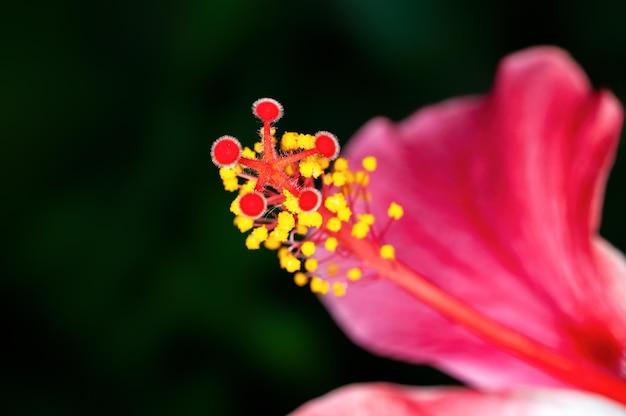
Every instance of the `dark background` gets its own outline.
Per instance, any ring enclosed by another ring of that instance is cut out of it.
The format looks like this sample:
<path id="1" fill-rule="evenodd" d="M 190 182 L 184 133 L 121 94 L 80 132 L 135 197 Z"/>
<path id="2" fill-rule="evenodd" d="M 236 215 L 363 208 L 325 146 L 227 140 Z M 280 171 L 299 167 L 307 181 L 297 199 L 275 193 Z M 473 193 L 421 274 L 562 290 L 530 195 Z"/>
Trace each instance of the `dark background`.
<path id="1" fill-rule="evenodd" d="M 352 133 L 373 116 L 385 115 L 397 121 L 424 105 L 457 95 L 487 92 L 498 60 L 508 53 L 534 44 L 555 44 L 568 49 L 587 71 L 596 86 L 611 88 L 620 99 L 626 98 L 626 3 L 605 0 L 513 3 L 499 1 L 429 0 L 354 0 L 306 2 L 227 0 L 64 2 L 7 1 L 0 8 L 0 93 L 2 200 L 0 314 L 1 374 L 0 413 L 11 415 L 80 415 L 95 414 L 205 415 L 284 414 L 309 399 L 349 382 L 379 380 L 425 385 L 457 383 L 438 371 L 375 357 L 348 342 L 310 291 L 295 287 L 290 276 L 278 269 L 274 252 L 244 250 L 243 237 L 232 225 L 228 208 L 232 195 L 222 190 L 218 175 L 207 154 L 213 140 L 224 134 L 234 135 L 250 146 L 259 125 L 249 112 L 252 101 L 266 95 L 280 100 L 287 109 L 278 129 L 307 132 L 331 130 L 345 143 Z M 623 186 L 626 179 L 626 160 L 621 152 L 609 186 L 602 232 L 617 246 L 626 250 Z"/>

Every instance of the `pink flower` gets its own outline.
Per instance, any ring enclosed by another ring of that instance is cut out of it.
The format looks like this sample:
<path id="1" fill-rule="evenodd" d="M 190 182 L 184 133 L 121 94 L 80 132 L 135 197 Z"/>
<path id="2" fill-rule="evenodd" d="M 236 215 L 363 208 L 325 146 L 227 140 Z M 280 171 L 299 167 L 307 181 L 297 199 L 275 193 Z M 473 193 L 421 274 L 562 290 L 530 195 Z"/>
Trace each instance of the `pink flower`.
<path id="1" fill-rule="evenodd" d="M 609 91 L 594 91 L 582 71 L 564 51 L 543 46 L 516 53 L 502 60 L 492 91 L 486 96 L 455 99 L 421 110 L 398 125 L 378 117 L 357 132 L 345 154 L 350 161 L 375 154 L 379 167 L 368 188 L 372 195 L 371 213 L 382 216 L 391 200 L 405 207 L 406 216 L 388 231 L 385 240 L 395 246 L 397 261 L 407 268 L 394 278 L 377 269 L 381 277 L 364 284 L 352 285 L 344 297 L 323 297 L 323 301 L 342 329 L 358 344 L 375 353 L 410 362 L 432 364 L 477 387 L 498 390 L 526 385 L 573 387 L 600 393 L 626 404 L 626 266 L 623 256 L 597 235 L 605 182 L 616 151 L 623 116 L 620 104 Z"/>
<path id="2" fill-rule="evenodd" d="M 319 398 L 311 401 L 296 409 L 290 416 L 426 416 L 475 415 L 480 416 L 503 415 L 514 415 L 551 416 L 557 414 L 561 416 L 586 416 L 591 415 L 614 416 L 626 416 L 626 409 L 599 397 L 574 391 L 540 389 L 524 390 L 486 394 L 459 388 L 419 388 L 380 383 L 347 385 Z"/>
<path id="3" fill-rule="evenodd" d="M 604 187 L 616 149 L 623 118 L 622 107 L 608 91 L 594 91 L 582 71 L 563 50 L 543 46 L 512 54 L 501 63 L 493 89 L 487 96 L 456 99 L 421 110 L 398 125 L 381 118 L 371 121 L 354 137 L 343 158 L 336 159 L 340 149 L 334 135 L 322 130 L 314 136 L 287 132 L 278 141 L 273 124 L 284 114 L 278 101 L 266 98 L 253 103 L 253 113 L 263 122 L 262 141 L 252 149 L 244 148 L 236 138 L 224 136 L 214 143 L 210 153 L 227 190 L 239 192 L 231 206 L 237 227 L 248 234 L 245 245 L 250 249 L 267 248 L 278 250 L 280 266 L 294 274 L 295 282 L 325 296 L 323 302 L 349 337 L 371 352 L 401 360 L 435 365 L 486 393 L 440 389 L 424 391 L 391 385 L 348 386 L 296 411 L 300 415 L 351 413 L 370 405 L 402 409 L 405 414 L 448 414 L 469 401 L 480 415 L 490 409 L 519 410 L 524 414 L 543 414 L 562 400 L 612 407 L 590 392 L 626 405 L 626 263 L 622 255 L 598 235 Z M 623 414 L 626 409 L 614 407 L 615 414 Z M 382 414 L 366 410 L 360 414 Z M 353 169 L 360 162 L 364 170 Z"/>

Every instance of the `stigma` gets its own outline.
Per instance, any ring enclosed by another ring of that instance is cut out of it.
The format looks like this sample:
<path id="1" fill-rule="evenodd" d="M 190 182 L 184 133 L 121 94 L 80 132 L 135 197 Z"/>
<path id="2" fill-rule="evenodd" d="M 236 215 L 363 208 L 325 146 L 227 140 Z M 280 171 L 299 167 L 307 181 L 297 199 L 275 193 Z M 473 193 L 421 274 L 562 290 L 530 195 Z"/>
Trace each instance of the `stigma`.
<path id="1" fill-rule="evenodd" d="M 372 197 L 367 188 L 370 176 L 377 168 L 377 159 L 371 155 L 363 159 L 358 169 L 352 169 L 345 158 L 339 157 L 340 147 L 337 137 L 328 131 L 320 131 L 313 135 L 285 131 L 278 140 L 274 125 L 283 115 L 283 107 L 275 99 L 263 98 L 253 102 L 252 112 L 264 124 L 260 130 L 260 140 L 251 147 L 243 147 L 239 139 L 226 135 L 213 142 L 210 153 L 213 162 L 218 168 L 225 190 L 238 193 L 229 208 L 234 215 L 234 225 L 243 233 L 248 233 L 244 243 L 249 250 L 259 249 L 262 245 L 268 249 L 277 251 L 280 267 L 293 274 L 294 282 L 299 286 L 308 286 L 313 293 L 344 296 L 350 284 L 377 277 L 366 269 L 367 259 L 355 252 L 355 240 L 366 240 L 377 247 L 380 258 L 390 262 L 396 258 L 393 245 L 383 243 L 384 235 L 392 222 L 403 217 L 403 208 L 395 202 L 390 203 L 385 220 L 378 221 L 369 210 Z"/>

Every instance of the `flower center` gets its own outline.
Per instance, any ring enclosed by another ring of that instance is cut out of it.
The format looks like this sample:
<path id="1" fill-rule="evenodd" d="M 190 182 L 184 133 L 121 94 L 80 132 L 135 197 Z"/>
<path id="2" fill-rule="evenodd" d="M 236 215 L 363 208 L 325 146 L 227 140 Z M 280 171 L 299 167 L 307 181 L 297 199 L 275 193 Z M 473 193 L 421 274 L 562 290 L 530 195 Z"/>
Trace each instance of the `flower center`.
<path id="1" fill-rule="evenodd" d="M 281 267 L 294 274 L 294 282 L 301 286 L 309 285 L 314 293 L 325 294 L 331 292 L 339 296 L 345 294 L 348 285 L 367 277 L 374 278 L 376 273 L 366 273 L 362 257 L 353 255 L 354 240 L 368 241 L 378 247 L 378 256 L 382 259 L 394 259 L 396 250 L 390 245 L 382 245 L 382 239 L 391 222 L 402 218 L 403 208 L 394 202 L 389 206 L 387 222 L 375 231 L 375 218 L 368 210 L 371 195 L 367 190 L 370 173 L 376 170 L 376 159 L 372 156 L 363 159 L 361 170 L 352 170 L 346 158 L 338 158 L 340 148 L 337 138 L 331 133 L 322 130 L 314 135 L 285 132 L 279 141 L 275 136 L 275 128 L 271 125 L 283 116 L 283 108 L 277 101 L 270 98 L 256 100 L 252 107 L 253 114 L 262 121 L 261 142 L 256 143 L 253 149 L 242 147 L 239 141 L 231 136 L 222 136 L 211 146 L 211 159 L 219 167 L 225 190 L 239 193 L 231 205 L 231 210 L 235 215 L 234 224 L 243 232 L 250 232 L 245 241 L 247 249 L 259 249 L 262 243 L 268 249 L 277 250 Z M 340 262 L 335 261 L 338 256 L 342 257 Z"/>

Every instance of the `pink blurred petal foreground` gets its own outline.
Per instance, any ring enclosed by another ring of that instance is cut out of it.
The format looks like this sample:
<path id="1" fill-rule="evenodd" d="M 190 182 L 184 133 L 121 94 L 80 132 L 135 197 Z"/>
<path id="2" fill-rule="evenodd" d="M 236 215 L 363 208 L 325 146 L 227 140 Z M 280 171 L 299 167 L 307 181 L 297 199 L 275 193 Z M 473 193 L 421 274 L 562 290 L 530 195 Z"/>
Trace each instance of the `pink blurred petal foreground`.
<path id="1" fill-rule="evenodd" d="M 513 393 L 502 393 L 482 394 L 463 389 L 449 388 L 415 388 L 382 383 L 373 384 L 357 384 L 345 386 L 317 399 L 310 401 L 294 411 L 290 416 L 450 416 L 454 415 L 477 416 L 499 415 L 532 416 L 551 416 L 557 414 L 561 416 L 587 416 L 591 415 L 614 416 L 626 415 L 625 409 L 599 397 L 574 391 L 530 389 Z"/>
<path id="2" fill-rule="evenodd" d="M 558 356 L 620 382 L 624 380 L 626 336 L 626 266 L 623 256 L 598 236 L 604 188 L 615 154 L 623 117 L 621 105 L 610 92 L 594 90 L 580 68 L 564 51 L 544 46 L 516 53 L 502 60 L 492 91 L 485 96 L 454 99 L 421 110 L 398 124 L 379 117 L 362 128 L 351 141 L 345 155 L 352 164 L 371 154 L 377 156 L 379 168 L 370 181 L 372 214 L 382 217 L 393 200 L 405 208 L 405 217 L 386 234 L 385 241 L 395 246 L 397 260 L 418 275 L 490 320 L 547 347 Z M 549 371 L 507 352 L 429 307 L 377 271 L 380 277 L 352 285 L 344 297 L 323 296 L 322 300 L 343 330 L 358 344 L 375 353 L 405 361 L 432 364 L 479 388 L 498 389 L 523 385 L 546 386 L 572 386 L 574 379 L 555 378 Z"/>

